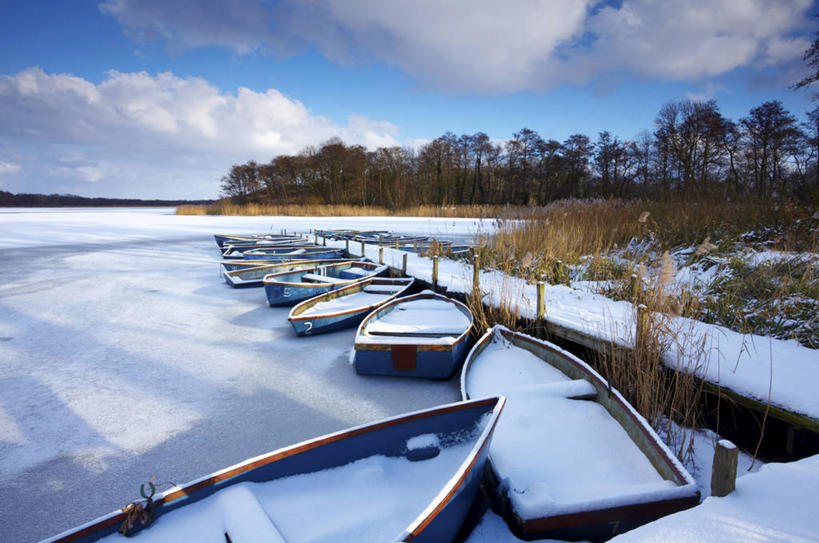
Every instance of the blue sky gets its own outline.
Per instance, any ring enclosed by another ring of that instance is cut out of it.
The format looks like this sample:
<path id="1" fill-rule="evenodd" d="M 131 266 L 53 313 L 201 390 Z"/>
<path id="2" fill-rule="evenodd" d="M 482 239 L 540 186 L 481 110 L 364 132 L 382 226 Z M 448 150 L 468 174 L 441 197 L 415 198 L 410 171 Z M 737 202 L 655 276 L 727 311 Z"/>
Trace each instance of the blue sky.
<path id="1" fill-rule="evenodd" d="M 794 92 L 787 87 L 806 73 L 800 56 L 815 34 L 817 6 L 809 0 L 691 0 L 684 2 L 651 1 L 537 0 L 484 1 L 284 0 L 121 0 L 58 2 L 0 0 L 0 131 L 0 189 L 15 192 L 59 192 L 92 196 L 207 198 L 216 196 L 219 179 L 232 164 L 252 159 L 263 161 L 336 137 L 373 148 L 383 145 L 413 145 L 451 131 L 457 134 L 483 131 L 500 141 L 525 126 L 558 141 L 579 132 L 592 136 L 605 129 L 627 140 L 648 129 L 662 104 L 670 100 L 715 98 L 725 116 L 736 120 L 766 100 L 779 99 L 798 118 L 814 106 L 809 91 Z"/>

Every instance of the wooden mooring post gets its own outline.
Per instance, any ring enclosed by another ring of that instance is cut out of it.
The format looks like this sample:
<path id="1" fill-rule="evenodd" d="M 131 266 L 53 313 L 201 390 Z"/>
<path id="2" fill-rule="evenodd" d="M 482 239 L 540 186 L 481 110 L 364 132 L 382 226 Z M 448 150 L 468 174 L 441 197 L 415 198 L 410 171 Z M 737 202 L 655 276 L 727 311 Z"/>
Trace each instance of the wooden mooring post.
<path id="1" fill-rule="evenodd" d="M 360 242 L 361 246 L 361 256 L 362 258 L 365 257 L 365 242 L 363 241 Z"/>
<path id="2" fill-rule="evenodd" d="M 432 289 L 437 292 L 438 282 L 438 256 L 432 256 L 433 263 L 432 274 Z"/>
<path id="3" fill-rule="evenodd" d="M 637 307 L 637 316 L 635 336 L 635 343 L 634 348 L 638 348 L 642 345 L 646 333 L 646 329 L 648 325 L 648 307 L 644 304 L 639 304 Z"/>
<path id="4" fill-rule="evenodd" d="M 402 276 L 405 277 L 407 276 L 408 253 L 404 252 L 403 254 L 402 263 Z"/>
<path id="5" fill-rule="evenodd" d="M 314 245 L 318 245 L 318 235 L 317 230 L 314 234 Z"/>
<path id="6" fill-rule="evenodd" d="M 727 495 L 734 491 L 736 486 L 736 477 L 738 458 L 738 448 L 730 441 L 722 439 L 717 442 L 715 449 L 712 468 L 711 487 L 711 495 L 717 497 L 722 497 Z"/>
<path id="7" fill-rule="evenodd" d="M 379 264 L 384 264 L 384 249 L 383 247 L 379 247 Z"/>
<path id="8" fill-rule="evenodd" d="M 536 306 L 537 310 L 536 323 L 536 335 L 541 338 L 545 337 L 546 324 L 545 323 L 546 316 L 545 301 L 545 291 L 546 283 L 543 281 L 537 281 L 537 297 Z"/>
<path id="9" fill-rule="evenodd" d="M 327 244 L 327 240 L 326 236 L 322 236 L 323 246 L 326 246 Z"/>
<path id="10" fill-rule="evenodd" d="M 346 239 L 345 242 L 345 256 L 350 256 L 349 243 L 349 239 Z"/>

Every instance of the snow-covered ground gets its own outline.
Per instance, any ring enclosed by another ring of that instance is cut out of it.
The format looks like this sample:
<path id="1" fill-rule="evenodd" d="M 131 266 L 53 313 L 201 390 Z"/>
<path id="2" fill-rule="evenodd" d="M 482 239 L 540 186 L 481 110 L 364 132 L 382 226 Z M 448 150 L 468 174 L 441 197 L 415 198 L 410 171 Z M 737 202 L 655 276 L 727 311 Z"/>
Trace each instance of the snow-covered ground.
<path id="1" fill-rule="evenodd" d="M 153 477 L 179 484 L 266 451 L 336 430 L 397 414 L 460 399 L 456 383 L 358 376 L 348 361 L 355 330 L 304 338 L 297 338 L 286 318 L 290 308 L 269 308 L 262 289 L 233 290 L 220 279 L 213 233 L 351 227 L 351 219 L 174 216 L 172 210 L 93 210 L 1 210 L 0 220 L 0 392 L 0 541 L 35 541 L 118 508 L 138 497 L 139 484 Z M 471 235 L 480 225 L 473 220 L 364 218 L 355 222 L 357 228 L 390 228 L 423 233 Z"/>
<path id="2" fill-rule="evenodd" d="M 815 392 L 815 383 L 819 382 L 819 351 L 802 346 L 796 340 L 780 340 L 767 337 L 741 334 L 722 327 L 683 318 L 675 318 L 671 324 L 681 341 L 672 345 L 664 362 L 672 367 L 691 368 L 707 380 L 765 404 L 770 396 L 771 404 L 819 420 L 819 396 Z M 598 294 L 561 285 L 546 285 L 546 318 L 550 322 L 601 340 L 627 346 L 633 343 L 635 322 L 633 305 L 629 302 L 615 301 Z M 536 286 L 516 277 L 510 277 L 495 271 L 481 271 L 480 282 L 485 302 L 496 306 L 502 303 L 518 307 L 521 316 L 532 318 L 536 316 Z M 471 292 L 473 271 L 469 264 L 442 259 L 439 264 L 439 284 L 454 292 Z M 429 259 L 412 253 L 408 257 L 408 272 L 418 278 L 431 282 L 432 266 Z M 400 268 L 404 252 L 385 247 L 384 258 L 386 263 Z M 366 255 L 372 259 L 378 258 L 378 247 L 366 246 Z M 328 245 L 343 246 L 343 242 L 328 241 Z M 360 248 L 351 246 L 356 253 Z"/>
<path id="3" fill-rule="evenodd" d="M 466 219 L 249 217 L 175 216 L 172 209 L 11 210 L 0 210 L 0 365 L 0 541 L 35 541 L 117 508 L 137 497 L 140 483 L 150 478 L 181 483 L 258 454 L 314 436 L 396 414 L 459 399 L 457 383 L 358 377 L 348 362 L 354 330 L 307 338 L 296 337 L 286 319 L 289 308 L 269 308 L 260 289 L 232 290 L 219 277 L 213 233 L 307 231 L 312 228 L 383 229 L 461 239 L 492 229 L 492 223 Z M 743 337 L 721 329 L 693 323 L 695 330 L 706 332 L 714 360 L 704 374 L 740 392 L 765 400 L 769 386 L 775 404 L 819 418 L 819 398 L 812 393 L 819 373 L 818 353 L 791 342 Z M 631 305 L 556 285 L 547 289 L 547 318 L 572 328 L 625 343 L 629 342 Z M 534 315 L 535 287 L 497 273 L 483 272 L 480 281 L 489 303 L 516 298 L 523 315 Z M 460 263 L 441 260 L 440 283 L 454 290 L 471 291 L 472 269 Z M 489 513 L 469 542 L 515 541 L 498 518 Z M 410 254 L 409 272 L 422 279 L 431 280 L 430 260 Z M 385 261 L 400 268 L 403 253 L 385 249 Z M 378 258 L 378 248 L 367 247 L 367 257 Z M 776 476 L 765 484 L 779 489 Z M 697 480 L 707 485 L 705 468 Z"/>

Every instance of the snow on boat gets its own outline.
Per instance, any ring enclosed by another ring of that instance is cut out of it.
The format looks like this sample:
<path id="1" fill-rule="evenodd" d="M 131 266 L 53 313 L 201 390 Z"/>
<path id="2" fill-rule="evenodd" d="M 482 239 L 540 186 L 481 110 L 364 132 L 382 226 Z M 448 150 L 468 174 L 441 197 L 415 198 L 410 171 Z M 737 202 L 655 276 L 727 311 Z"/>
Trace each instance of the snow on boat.
<path id="1" fill-rule="evenodd" d="M 235 288 L 263 287 L 263 277 L 271 274 L 299 269 L 311 268 L 316 269 L 320 266 L 325 266 L 333 264 L 355 262 L 355 260 L 345 259 L 329 259 L 327 260 L 300 260 L 278 261 L 252 261 L 256 265 L 232 267 L 230 261 L 222 264 L 222 275 L 228 285 Z"/>
<path id="2" fill-rule="evenodd" d="M 288 319 L 297 334 L 301 336 L 327 332 L 357 326 L 366 315 L 380 306 L 406 293 L 414 282 L 414 278 L 380 278 L 376 277 L 354 283 L 345 287 L 309 299 L 294 306 L 289 315 Z"/>
<path id="3" fill-rule="evenodd" d="M 250 260 L 256 259 L 265 260 L 310 259 L 324 259 L 343 258 L 344 254 L 344 248 L 335 248 L 316 246 L 312 246 L 268 248 L 250 249 L 242 252 L 243 258 Z"/>
<path id="4" fill-rule="evenodd" d="M 496 325 L 483 336 L 469 353 L 461 374 L 462 398 L 481 397 L 489 392 L 508 396 L 507 412 L 498 429 L 490 451 L 490 473 L 496 485 L 504 516 L 513 532 L 525 539 L 605 539 L 668 514 L 698 505 L 700 495 L 695 482 L 650 426 L 619 393 L 585 362 L 552 344 Z"/>
<path id="5" fill-rule="evenodd" d="M 262 279 L 269 305 L 274 306 L 288 306 L 352 284 L 356 282 L 386 273 L 388 266 L 375 264 L 370 262 L 358 261 L 354 262 L 345 262 L 323 266 L 305 266 L 297 270 L 271 274 Z"/>
<path id="6" fill-rule="evenodd" d="M 140 543 L 165 542 L 189 542 L 238 543 L 262 541 L 286 543 L 339 541 L 360 542 L 404 541 L 425 542 L 447 542 L 455 538 L 480 484 L 490 441 L 505 400 L 497 397 L 437 407 L 334 433 L 262 455 L 159 494 L 154 501 L 154 520 L 144 528 L 137 522 L 132 540 Z M 55 537 L 50 542 L 126 541 L 117 531 L 126 519 L 125 512 L 117 511 Z"/>
<path id="7" fill-rule="evenodd" d="M 468 307 L 457 301 L 430 291 L 425 291 L 419 294 L 393 300 L 367 316 L 360 324 L 355 340 L 355 369 L 360 374 L 419 377 L 445 379 L 450 377 L 457 369 L 467 351 L 468 336 L 473 324 L 473 316 Z"/>

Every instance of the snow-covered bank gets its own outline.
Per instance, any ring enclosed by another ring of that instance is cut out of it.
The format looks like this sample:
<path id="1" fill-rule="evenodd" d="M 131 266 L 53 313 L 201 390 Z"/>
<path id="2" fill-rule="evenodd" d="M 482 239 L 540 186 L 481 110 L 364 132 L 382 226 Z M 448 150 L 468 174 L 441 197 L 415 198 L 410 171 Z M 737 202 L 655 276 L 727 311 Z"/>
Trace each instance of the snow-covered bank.
<path id="1" fill-rule="evenodd" d="M 794 341 L 777 340 L 766 337 L 740 334 L 722 327 L 677 317 L 672 324 L 686 340 L 684 344 L 673 346 L 664 362 L 672 367 L 680 363 L 684 368 L 690 360 L 704 362 L 696 367 L 696 373 L 711 382 L 766 404 L 770 395 L 772 405 L 819 420 L 819 397 L 813 387 L 819 380 L 819 351 L 807 348 Z M 546 285 L 546 318 L 552 323 L 609 342 L 631 346 L 634 335 L 633 305 L 627 302 L 612 300 L 600 295 L 559 285 Z M 480 282 L 485 302 L 496 306 L 502 303 L 518 307 L 522 316 L 532 318 L 536 316 L 536 286 L 494 271 L 481 271 Z M 469 264 L 440 259 L 438 283 L 453 292 L 471 292 L 473 271 Z M 408 255 L 408 273 L 425 281 L 431 281 L 432 267 L 430 259 L 413 254 Z M 404 252 L 384 248 L 384 262 L 400 268 Z M 378 259 L 378 247 L 368 246 L 365 254 L 372 259 Z M 327 242 L 340 246 L 344 242 Z M 356 253 L 361 247 L 350 247 Z M 707 356 L 699 358 L 700 350 Z"/>
<path id="2" fill-rule="evenodd" d="M 773 542 L 798 542 L 819 541 L 816 517 L 816 497 L 819 493 L 819 456 L 814 456 L 800 461 L 786 464 L 767 464 L 757 472 L 738 479 L 736 491 L 723 498 L 710 497 L 697 507 L 661 519 L 610 540 L 619 543 L 677 543 L 696 543 L 736 541 Z"/>

